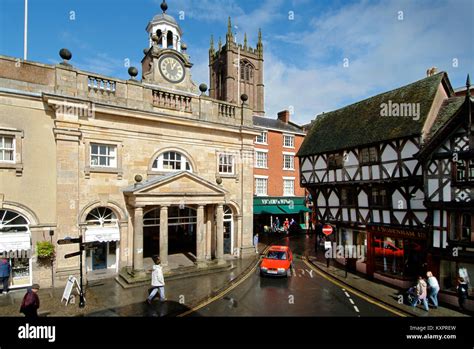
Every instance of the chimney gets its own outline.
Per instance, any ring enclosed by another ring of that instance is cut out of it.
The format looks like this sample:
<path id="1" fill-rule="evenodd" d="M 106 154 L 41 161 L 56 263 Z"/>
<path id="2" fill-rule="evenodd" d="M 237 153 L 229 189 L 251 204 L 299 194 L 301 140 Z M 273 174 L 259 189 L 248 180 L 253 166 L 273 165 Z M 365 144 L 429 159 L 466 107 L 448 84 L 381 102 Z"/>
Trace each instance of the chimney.
<path id="1" fill-rule="evenodd" d="M 289 124 L 288 123 L 290 119 L 290 114 L 289 110 L 283 110 L 277 114 L 278 116 L 278 120 L 279 120 L 287 124 Z"/>
<path id="2" fill-rule="evenodd" d="M 438 71 L 437 67 L 432 67 L 426 70 L 428 71 L 426 73 L 427 77 L 431 76 L 437 73 Z"/>

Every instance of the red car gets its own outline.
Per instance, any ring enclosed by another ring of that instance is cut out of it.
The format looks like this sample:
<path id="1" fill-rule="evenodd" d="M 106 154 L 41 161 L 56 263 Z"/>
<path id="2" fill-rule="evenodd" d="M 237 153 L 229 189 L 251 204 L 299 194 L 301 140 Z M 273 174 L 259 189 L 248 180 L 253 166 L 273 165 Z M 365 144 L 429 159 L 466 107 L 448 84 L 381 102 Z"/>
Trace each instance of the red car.
<path id="1" fill-rule="evenodd" d="M 260 267 L 260 275 L 263 276 L 267 275 L 278 276 L 291 276 L 291 268 L 293 260 L 293 256 L 291 251 L 288 246 L 271 246 L 270 248 L 262 260 Z"/>

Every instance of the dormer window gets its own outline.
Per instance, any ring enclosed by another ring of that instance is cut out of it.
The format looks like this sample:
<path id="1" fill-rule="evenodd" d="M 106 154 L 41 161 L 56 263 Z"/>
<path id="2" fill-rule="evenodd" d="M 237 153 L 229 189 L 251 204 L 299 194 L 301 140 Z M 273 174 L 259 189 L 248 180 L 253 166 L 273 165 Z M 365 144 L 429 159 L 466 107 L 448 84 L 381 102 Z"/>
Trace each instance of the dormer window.
<path id="1" fill-rule="evenodd" d="M 170 171 L 168 172 L 177 171 L 187 171 L 192 172 L 192 167 L 186 156 L 178 152 L 173 151 L 169 151 L 159 155 L 155 160 L 153 164 L 152 170 L 157 171 Z"/>

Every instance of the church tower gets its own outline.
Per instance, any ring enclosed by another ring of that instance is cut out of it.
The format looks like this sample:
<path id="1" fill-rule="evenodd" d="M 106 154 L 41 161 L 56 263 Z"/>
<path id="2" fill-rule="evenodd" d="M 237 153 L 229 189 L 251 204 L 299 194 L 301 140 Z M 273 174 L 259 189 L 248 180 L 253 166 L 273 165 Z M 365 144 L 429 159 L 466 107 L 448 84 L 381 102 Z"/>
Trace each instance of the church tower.
<path id="1" fill-rule="evenodd" d="M 194 93 L 198 93 L 198 89 L 191 78 L 191 67 L 194 65 L 190 62 L 190 58 L 186 52 L 187 48 L 186 44 L 181 41 L 182 30 L 174 18 L 166 13 L 168 6 L 165 0 L 163 0 L 161 7 L 162 13 L 155 16 L 148 24 L 146 28 L 149 38 L 149 47 L 144 50 L 144 57 L 142 60 L 142 74 L 143 81 L 173 90 L 177 90 Z"/>
<path id="2" fill-rule="evenodd" d="M 232 31 L 232 26 L 230 16 L 229 18 L 225 45 L 223 46 L 220 38 L 216 52 L 212 36 L 209 50 L 210 97 L 232 103 L 240 103 L 240 95 L 247 93 L 249 106 L 253 109 L 255 115 L 264 116 L 263 50 L 262 36 L 259 30 L 257 47 L 253 48 L 248 45 L 246 33 L 243 45 L 236 42 Z"/>

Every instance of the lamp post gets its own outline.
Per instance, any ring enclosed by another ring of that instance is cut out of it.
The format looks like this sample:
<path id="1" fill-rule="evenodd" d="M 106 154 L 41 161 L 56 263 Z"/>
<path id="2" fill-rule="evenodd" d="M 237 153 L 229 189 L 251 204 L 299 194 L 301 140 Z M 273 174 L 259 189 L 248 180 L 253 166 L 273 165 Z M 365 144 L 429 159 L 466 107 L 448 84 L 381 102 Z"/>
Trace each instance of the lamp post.
<path id="1" fill-rule="evenodd" d="M 80 245 L 80 299 L 79 306 L 80 308 L 84 308 L 85 307 L 85 303 L 83 287 L 83 259 L 84 245 L 82 239 L 82 233 L 79 239 L 80 239 L 79 247 Z"/>
<path id="2" fill-rule="evenodd" d="M 53 291 L 55 287 L 54 280 L 54 263 L 55 255 L 54 253 L 51 259 L 50 258 L 51 264 L 51 269 L 52 285 Z M 53 245 L 53 242 L 54 230 L 50 230 L 49 232 L 51 245 Z"/>

